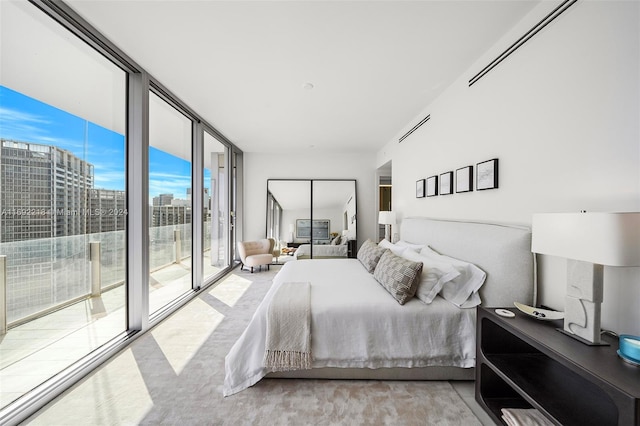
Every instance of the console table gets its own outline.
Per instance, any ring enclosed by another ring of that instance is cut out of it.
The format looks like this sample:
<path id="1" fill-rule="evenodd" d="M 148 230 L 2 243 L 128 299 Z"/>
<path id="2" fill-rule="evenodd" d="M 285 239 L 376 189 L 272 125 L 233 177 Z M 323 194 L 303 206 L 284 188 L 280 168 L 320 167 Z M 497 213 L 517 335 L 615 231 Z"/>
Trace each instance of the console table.
<path id="1" fill-rule="evenodd" d="M 501 408 L 536 408 L 557 425 L 615 425 L 640 426 L 640 367 L 629 364 L 617 356 L 618 339 L 604 336 L 611 346 L 588 346 L 557 331 L 556 327 L 562 327 L 562 321 L 541 321 L 527 316 L 514 308 L 509 310 L 517 314 L 515 318 L 507 318 L 496 315 L 493 308 L 479 307 L 477 313 L 477 339 L 475 397 L 477 401 L 496 423 L 501 424 Z"/>

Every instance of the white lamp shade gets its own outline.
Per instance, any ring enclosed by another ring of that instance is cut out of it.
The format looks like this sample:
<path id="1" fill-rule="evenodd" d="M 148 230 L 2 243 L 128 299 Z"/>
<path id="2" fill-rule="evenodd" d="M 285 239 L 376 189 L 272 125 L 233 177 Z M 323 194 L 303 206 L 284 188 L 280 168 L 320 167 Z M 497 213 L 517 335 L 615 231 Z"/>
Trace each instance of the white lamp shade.
<path id="1" fill-rule="evenodd" d="M 640 212 L 630 212 L 628 213 L 560 213 L 534 214 L 532 222 L 532 252 L 610 266 L 640 266 Z"/>
<path id="2" fill-rule="evenodd" d="M 379 214 L 379 224 L 391 225 L 395 225 L 396 223 L 396 217 L 395 212 L 391 211 L 380 211 Z"/>

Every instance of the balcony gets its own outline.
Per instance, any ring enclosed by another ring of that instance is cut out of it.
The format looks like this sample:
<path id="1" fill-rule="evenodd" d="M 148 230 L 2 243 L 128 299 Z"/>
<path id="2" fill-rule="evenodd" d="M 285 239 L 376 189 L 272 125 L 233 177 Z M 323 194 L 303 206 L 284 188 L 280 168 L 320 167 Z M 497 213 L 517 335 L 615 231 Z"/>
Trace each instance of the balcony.
<path id="1" fill-rule="evenodd" d="M 126 251 L 125 230 L 67 237 L 40 239 L 0 244 L 0 383 L 0 407 L 4 407 L 65 368 L 126 330 L 126 288 L 124 280 L 126 272 Z M 150 228 L 150 303 L 149 312 L 153 313 L 191 289 L 191 224 Z M 223 267 L 217 266 L 219 257 L 211 262 L 209 238 L 205 238 L 204 277 L 215 276 Z M 3 288 L 7 295 L 4 304 L 1 296 Z M 210 227 L 206 223 L 205 232 L 208 236 Z"/>

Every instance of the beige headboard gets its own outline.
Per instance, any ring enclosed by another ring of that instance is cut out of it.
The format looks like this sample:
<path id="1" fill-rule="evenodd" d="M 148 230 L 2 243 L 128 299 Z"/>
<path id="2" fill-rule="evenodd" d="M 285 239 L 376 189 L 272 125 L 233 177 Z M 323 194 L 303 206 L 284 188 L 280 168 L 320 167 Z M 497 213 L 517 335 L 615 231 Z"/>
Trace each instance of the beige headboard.
<path id="1" fill-rule="evenodd" d="M 506 225 L 472 222 L 452 221 L 414 217 L 403 219 L 401 226 L 401 238 L 408 242 L 427 245 L 442 254 L 473 263 L 485 271 L 487 275 L 486 281 L 480 291 L 483 306 L 492 307 L 512 307 L 514 301 L 530 305 L 535 305 L 535 265 L 534 256 L 531 250 L 531 232 L 529 228 Z"/>

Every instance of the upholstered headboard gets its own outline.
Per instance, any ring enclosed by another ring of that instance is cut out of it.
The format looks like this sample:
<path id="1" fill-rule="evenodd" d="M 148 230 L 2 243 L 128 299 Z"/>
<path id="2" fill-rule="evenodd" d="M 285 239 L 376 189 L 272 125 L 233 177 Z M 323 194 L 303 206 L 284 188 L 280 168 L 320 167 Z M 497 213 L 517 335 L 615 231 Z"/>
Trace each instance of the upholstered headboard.
<path id="1" fill-rule="evenodd" d="M 514 301 L 530 305 L 535 304 L 535 271 L 534 256 L 531 251 L 531 232 L 529 228 L 506 225 L 483 223 L 441 220 L 425 218 L 412 217 L 403 219 L 401 226 L 401 238 L 409 243 L 426 244 L 440 253 L 475 264 L 486 272 L 487 276 L 485 283 L 480 291 L 483 306 L 494 307 L 511 307 Z"/>

